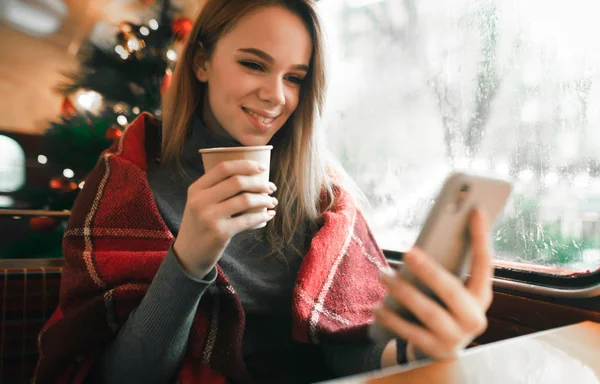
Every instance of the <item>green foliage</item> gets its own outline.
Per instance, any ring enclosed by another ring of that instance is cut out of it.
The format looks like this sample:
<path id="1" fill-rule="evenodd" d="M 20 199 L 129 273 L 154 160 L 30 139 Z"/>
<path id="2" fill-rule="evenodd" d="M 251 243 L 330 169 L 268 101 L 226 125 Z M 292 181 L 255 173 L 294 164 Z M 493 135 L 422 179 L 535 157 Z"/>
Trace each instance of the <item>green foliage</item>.
<path id="1" fill-rule="evenodd" d="M 597 240 L 590 238 L 581 238 L 563 235 L 558 224 L 542 224 L 539 219 L 539 200 L 517 196 L 515 200 L 515 214 L 502 220 L 496 229 L 494 241 L 494 247 L 497 251 L 515 256 L 518 261 L 542 263 L 548 265 L 565 265 L 582 260 L 582 252 L 587 249 L 595 249 L 600 248 L 600 244 Z"/>
<path id="2" fill-rule="evenodd" d="M 102 95 L 107 104 L 116 103 L 124 103 L 132 107 L 136 106 L 142 110 L 153 112 L 160 107 L 161 100 L 160 89 L 162 81 L 169 64 L 164 55 L 172 43 L 173 37 L 171 33 L 159 33 L 164 29 L 171 31 L 167 26 L 153 33 L 162 35 L 163 39 L 155 41 L 154 46 L 145 40 L 148 38 L 137 33 L 136 37 L 144 41 L 146 46 L 133 55 L 124 60 L 111 48 L 110 49 L 89 44 L 82 50 L 81 59 L 81 71 L 65 74 L 69 80 L 57 87 L 57 90 L 65 94 L 71 93 L 81 88 L 95 91 Z M 138 31 L 140 26 L 132 26 L 133 31 Z"/>
<path id="3" fill-rule="evenodd" d="M 139 40 L 141 49 L 132 52 L 125 58 L 121 57 L 112 46 L 108 47 L 97 46 L 90 42 L 86 43 L 80 52 L 81 67 L 77 72 L 65 73 L 66 80 L 55 88 L 67 97 L 79 90 L 94 91 L 102 96 L 102 109 L 93 113 L 78 109 L 74 117 L 62 117 L 60 121 L 51 123 L 43 138 L 43 150 L 49 160 L 47 166 L 51 173 L 50 177 L 61 178 L 64 169 L 69 168 L 75 172 L 74 182 L 78 183 L 84 179 L 97 162 L 99 155 L 113 143 L 109 134 L 107 138 L 107 130 L 122 129 L 116 118 L 122 115 L 129 122 L 133 121 L 142 110 L 159 115 L 161 102 L 161 87 L 166 71 L 171 65 L 165 55 L 174 42 L 174 35 L 171 27 L 176 9 L 170 6 L 168 0 L 160 3 L 159 29 L 150 31 L 148 37 L 141 34 L 139 25 L 128 23 L 128 28 L 121 28 L 117 36 L 117 43 L 127 47 L 127 40 L 133 38 Z M 38 191 L 25 190 L 23 194 L 30 195 L 31 201 L 35 208 L 58 209 L 69 209 L 78 193 L 55 190 L 47 190 L 45 196 Z"/>
<path id="4" fill-rule="evenodd" d="M 69 120 L 64 120 L 60 123 L 52 123 L 51 127 L 46 132 L 44 140 L 44 150 L 48 158 L 52 159 L 51 165 L 55 172 L 60 172 L 65 168 L 73 169 L 76 175 L 85 175 L 93 168 L 97 161 L 99 154 L 111 144 L 111 141 L 106 138 L 106 130 L 115 124 L 113 116 L 104 114 L 102 117 L 91 116 L 87 117 L 79 115 L 74 117 Z"/>

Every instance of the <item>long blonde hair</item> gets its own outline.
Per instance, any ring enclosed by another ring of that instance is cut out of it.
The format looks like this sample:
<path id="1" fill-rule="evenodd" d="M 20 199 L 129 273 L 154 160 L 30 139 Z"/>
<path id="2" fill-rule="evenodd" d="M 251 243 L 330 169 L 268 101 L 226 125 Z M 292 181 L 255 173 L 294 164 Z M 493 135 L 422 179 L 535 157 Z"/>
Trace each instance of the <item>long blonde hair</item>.
<path id="1" fill-rule="evenodd" d="M 325 69 L 322 31 L 313 0 L 207 0 L 199 13 L 174 73 L 171 85 L 164 99 L 162 109 L 162 162 L 179 162 L 192 114 L 203 101 L 206 85 L 198 81 L 194 72 L 194 53 L 201 43 L 206 54 L 210 58 L 220 38 L 233 28 L 242 17 L 252 11 L 269 6 L 282 6 L 300 17 L 304 22 L 311 36 L 313 49 L 308 73 L 301 87 L 298 107 L 271 141 L 273 145 L 272 161 L 276 166 L 272 167 L 271 179 L 278 187 L 277 196 L 279 203 L 277 214 L 267 227 L 266 238 L 274 255 L 281 255 L 288 246 L 299 252 L 293 245 L 292 240 L 295 233 L 307 222 L 314 228 L 322 212 L 330 208 L 334 200 L 334 190 L 336 183 L 329 171 L 330 157 L 324 147 L 322 133 L 316 127 L 317 119 L 323 114 L 325 87 Z"/>

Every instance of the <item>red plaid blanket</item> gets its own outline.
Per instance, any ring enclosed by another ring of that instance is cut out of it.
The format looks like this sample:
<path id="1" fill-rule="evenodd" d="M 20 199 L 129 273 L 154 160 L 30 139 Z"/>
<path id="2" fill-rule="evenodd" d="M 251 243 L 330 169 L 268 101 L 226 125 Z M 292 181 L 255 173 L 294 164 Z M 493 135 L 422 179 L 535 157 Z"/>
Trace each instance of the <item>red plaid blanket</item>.
<path id="1" fill-rule="evenodd" d="M 160 122 L 147 114 L 143 114 L 129 126 L 124 135 L 103 153 L 74 204 L 63 242 L 65 265 L 59 307 L 40 333 L 38 343 L 40 354 L 33 383 L 81 383 L 98 355 L 126 320 L 131 310 L 139 304 L 174 239 L 158 212 L 146 176 L 147 169 L 145 144 L 146 134 L 160 130 Z M 323 214 L 323 225 L 315 235 L 298 274 L 293 300 L 293 336 L 297 341 L 311 343 L 348 341 L 366 339 L 366 327 L 372 319 L 370 308 L 384 297 L 385 291 L 377 277 L 378 270 L 388 266 L 360 212 L 344 192 L 339 191 L 333 209 Z M 241 347 L 245 316 L 238 297 L 220 268 L 215 286 L 204 295 L 199 304 L 191 332 L 189 345 L 180 375 L 180 383 L 223 383 L 228 379 L 240 382 L 252 382 L 242 360 Z"/>

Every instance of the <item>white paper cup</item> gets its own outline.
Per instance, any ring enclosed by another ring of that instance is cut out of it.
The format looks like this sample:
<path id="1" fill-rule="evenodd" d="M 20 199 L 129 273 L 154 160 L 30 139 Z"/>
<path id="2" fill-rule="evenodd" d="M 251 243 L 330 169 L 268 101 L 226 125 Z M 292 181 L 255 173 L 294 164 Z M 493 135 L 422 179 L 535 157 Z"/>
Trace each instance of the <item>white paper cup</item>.
<path id="1" fill-rule="evenodd" d="M 253 146 L 227 147 L 200 149 L 199 151 L 202 157 L 205 172 L 207 172 L 222 162 L 233 160 L 242 160 L 246 159 L 256 161 L 263 165 L 266 168 L 265 171 L 257 175 L 265 182 L 269 182 L 270 159 L 273 146 L 267 145 L 265 146 Z M 233 217 L 246 213 L 263 212 L 267 208 L 255 208 L 238 213 Z M 254 228 L 261 228 L 267 225 L 265 221 Z"/>

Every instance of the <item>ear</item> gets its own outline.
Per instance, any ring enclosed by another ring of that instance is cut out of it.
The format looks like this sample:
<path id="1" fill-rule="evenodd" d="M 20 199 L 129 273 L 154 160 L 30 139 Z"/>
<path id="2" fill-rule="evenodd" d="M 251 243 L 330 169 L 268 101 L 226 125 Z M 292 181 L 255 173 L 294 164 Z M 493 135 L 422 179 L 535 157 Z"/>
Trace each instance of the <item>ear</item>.
<path id="1" fill-rule="evenodd" d="M 201 82 L 205 83 L 208 82 L 208 77 L 207 66 L 208 58 L 202 43 L 198 43 L 198 47 L 196 49 L 194 53 L 193 62 L 193 69 L 197 79 Z"/>

